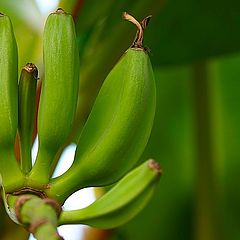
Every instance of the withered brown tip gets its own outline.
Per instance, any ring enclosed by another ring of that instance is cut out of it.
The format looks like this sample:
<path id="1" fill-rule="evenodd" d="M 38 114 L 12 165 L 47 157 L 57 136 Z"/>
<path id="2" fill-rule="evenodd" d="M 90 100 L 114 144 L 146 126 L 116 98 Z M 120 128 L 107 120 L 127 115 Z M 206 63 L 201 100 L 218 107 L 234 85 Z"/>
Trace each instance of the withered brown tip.
<path id="1" fill-rule="evenodd" d="M 148 162 L 148 167 L 153 170 L 161 174 L 162 174 L 162 170 L 160 164 L 154 160 L 152 159 L 151 158 Z"/>
<path id="2" fill-rule="evenodd" d="M 133 43 L 131 47 L 132 48 L 136 49 L 140 49 L 144 50 L 143 43 L 143 39 L 144 31 L 146 28 L 152 16 L 151 15 L 146 17 L 140 22 L 137 20 L 131 15 L 126 12 L 123 12 L 122 14 L 122 18 L 132 23 L 137 27 L 137 31 L 134 42 Z"/>
<path id="3" fill-rule="evenodd" d="M 35 64 L 31 63 L 27 63 L 25 67 L 24 66 L 24 70 L 25 70 L 30 73 L 33 73 L 34 78 L 36 78 L 37 80 L 38 76 L 38 70 Z"/>

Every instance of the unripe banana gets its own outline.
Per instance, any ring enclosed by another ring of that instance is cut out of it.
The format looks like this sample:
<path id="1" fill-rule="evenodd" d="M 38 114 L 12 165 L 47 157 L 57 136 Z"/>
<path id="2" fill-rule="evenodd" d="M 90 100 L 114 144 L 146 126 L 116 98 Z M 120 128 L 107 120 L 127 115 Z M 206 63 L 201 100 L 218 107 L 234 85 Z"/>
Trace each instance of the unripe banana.
<path id="1" fill-rule="evenodd" d="M 35 165 L 34 165 L 29 177 L 33 182 L 38 180 L 40 184 L 45 184 L 48 182 L 51 172 L 51 167 L 54 157 L 61 146 L 65 141 L 70 131 L 75 113 L 78 95 L 79 65 L 79 56 L 76 38 L 75 28 L 72 16 L 66 13 L 62 9 L 58 9 L 57 11 L 49 15 L 45 25 L 43 40 L 43 48 L 45 71 L 45 77 L 43 81 L 38 117 L 38 125 L 39 149 Z"/>
<path id="2" fill-rule="evenodd" d="M 18 122 L 18 57 L 17 46 L 15 38 L 13 31 L 11 22 L 8 16 L 0 14 L 0 81 L 0 172 L 6 192 L 12 191 L 20 186 L 23 181 L 23 177 L 21 173 L 20 169 L 16 161 L 14 151 L 14 144 L 17 130 Z"/>
<path id="3" fill-rule="evenodd" d="M 63 211 L 61 215 L 59 220 L 60 224 L 85 224 L 89 225 L 93 227 L 102 228 L 113 228 L 125 223 L 131 219 L 140 212 L 142 208 L 146 205 L 152 195 L 153 191 L 154 191 L 161 173 L 161 170 L 158 164 L 153 160 L 149 160 L 130 172 L 122 179 L 110 190 L 104 195 L 99 199 L 89 206 L 85 208 L 77 210 L 69 211 Z"/>
<path id="4" fill-rule="evenodd" d="M 58 198 L 59 201 L 63 201 L 73 192 L 79 189 L 90 186 L 103 186 L 114 183 L 122 177 L 126 172 L 130 170 L 140 157 L 148 141 L 152 127 L 154 118 L 156 101 L 155 84 L 152 68 L 147 52 L 141 47 L 139 42 L 139 45 L 128 49 L 106 78 L 100 91 L 87 121 L 80 136 L 73 165 L 67 172 L 50 182 L 50 188 L 49 193 Z M 141 29 L 141 34 L 143 34 L 143 26 L 139 24 Z"/>
<path id="5" fill-rule="evenodd" d="M 18 129 L 20 141 L 21 165 L 22 172 L 26 175 L 30 171 L 32 167 L 31 155 L 32 141 L 32 137 L 34 125 L 34 118 L 36 99 L 36 93 L 38 73 L 37 67 L 33 63 L 29 63 L 22 69 L 19 84 L 19 96 L 18 94 L 19 99 L 18 104 L 19 104 L 18 113 Z"/>

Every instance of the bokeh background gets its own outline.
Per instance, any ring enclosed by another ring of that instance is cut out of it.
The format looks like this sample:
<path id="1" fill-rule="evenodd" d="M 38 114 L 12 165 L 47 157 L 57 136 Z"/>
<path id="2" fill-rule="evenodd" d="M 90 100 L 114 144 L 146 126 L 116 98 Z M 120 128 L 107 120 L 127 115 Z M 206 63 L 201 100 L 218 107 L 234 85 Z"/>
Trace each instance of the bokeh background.
<path id="1" fill-rule="evenodd" d="M 19 69 L 28 62 L 34 62 L 40 68 L 40 80 L 44 75 L 44 68 L 42 62 L 42 31 L 48 12 L 56 8 L 57 4 L 73 15 L 76 25 L 81 60 L 80 73 L 79 106 L 73 130 L 69 138 L 69 144 L 75 142 L 89 113 L 100 86 L 109 71 L 132 42 L 136 31 L 135 27 L 121 19 L 121 13 L 126 10 L 140 20 L 149 14 L 154 15 L 145 33 L 145 45 L 151 50 L 150 55 L 155 74 L 157 89 L 157 110 L 152 134 L 141 161 L 151 157 L 155 159 L 162 165 L 163 173 L 157 192 L 146 208 L 128 224 L 113 230 L 100 230 L 84 228 L 84 233 L 73 234 L 69 233 L 67 239 L 104 240 L 209 240 L 240 240 L 240 232 L 240 114 L 240 0 L 181 0 L 114 0 L 62 0 L 58 1 L 12 0 L 0 0 L 0 11 L 11 17 L 16 35 L 19 51 Z M 28 234 L 10 221 L 0 206 L 0 240 L 28 239 Z"/>

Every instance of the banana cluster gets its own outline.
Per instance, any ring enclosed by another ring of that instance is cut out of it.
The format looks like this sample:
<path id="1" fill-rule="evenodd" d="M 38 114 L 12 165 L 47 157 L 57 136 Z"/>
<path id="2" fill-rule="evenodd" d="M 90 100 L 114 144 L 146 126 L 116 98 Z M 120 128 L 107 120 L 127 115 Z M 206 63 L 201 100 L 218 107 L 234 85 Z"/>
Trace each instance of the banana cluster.
<path id="1" fill-rule="evenodd" d="M 0 172 L 4 188 L 7 193 L 20 193 L 29 189 L 40 192 L 56 200 L 61 204 L 74 192 L 85 187 L 101 187 L 116 183 L 113 188 L 90 206 L 80 210 L 68 211 L 63 211 L 59 220 L 59 224 L 81 223 L 101 228 L 115 227 L 126 222 L 138 213 L 148 202 L 154 190 L 161 171 L 160 167 L 154 160 L 150 160 L 132 170 L 144 151 L 146 145 L 150 135 L 154 119 L 156 104 L 156 91 L 153 71 L 147 51 L 142 47 L 143 33 L 151 17 L 146 18 L 140 23 L 129 14 L 124 13 L 123 18 L 137 25 L 138 31 L 132 47 L 126 51 L 105 79 L 86 123 L 78 140 L 76 152 L 73 164 L 64 174 L 56 178 L 51 178 L 51 174 L 59 154 L 65 143 L 71 131 L 77 105 L 79 84 L 79 53 L 74 23 L 72 17 L 61 9 L 57 11 L 49 15 L 45 25 L 43 40 L 43 54 L 45 70 L 45 75 L 43 80 L 39 106 L 37 126 L 39 141 L 39 147 L 36 162 L 32 167 L 31 152 L 35 110 L 38 70 L 34 64 L 28 64 L 23 68 L 18 84 L 17 47 L 11 23 L 8 17 L 4 15 L 0 15 L 0 130 Z M 16 161 L 14 153 L 14 145 L 17 129 L 20 141 L 20 165 Z"/>

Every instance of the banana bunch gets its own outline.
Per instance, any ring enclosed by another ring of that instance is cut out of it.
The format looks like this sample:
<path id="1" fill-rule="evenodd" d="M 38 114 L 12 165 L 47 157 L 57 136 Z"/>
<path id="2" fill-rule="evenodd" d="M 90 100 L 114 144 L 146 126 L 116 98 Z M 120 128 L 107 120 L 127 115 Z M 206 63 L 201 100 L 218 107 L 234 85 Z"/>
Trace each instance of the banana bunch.
<path id="1" fill-rule="evenodd" d="M 59 153 L 62 149 L 70 133 L 75 114 L 78 98 L 79 70 L 79 54 L 75 29 L 72 16 L 59 9 L 48 17 L 45 26 L 43 40 L 43 49 L 45 73 L 41 92 L 37 126 L 39 139 L 39 147 L 36 162 L 32 167 L 31 153 L 36 97 L 38 70 L 34 64 L 29 63 L 22 70 L 18 85 L 17 78 L 17 47 L 9 18 L 0 14 L 0 88 L 0 171 L 5 192 L 15 196 L 32 193 L 41 197 L 47 197 L 53 199 L 62 205 L 71 194 L 80 189 L 87 187 L 107 186 L 116 183 L 112 189 L 91 205 L 83 209 L 71 211 L 63 211 L 59 219 L 59 225 L 64 224 L 79 223 L 101 228 L 112 228 L 124 223 L 136 215 L 148 202 L 154 191 L 161 172 L 159 165 L 153 160 L 149 160 L 138 167 L 133 169 L 142 154 L 149 139 L 154 119 L 156 104 L 156 91 L 153 71 L 147 51 L 142 47 L 144 31 L 151 17 L 146 17 L 142 22 L 138 22 L 135 18 L 124 12 L 123 18 L 135 24 L 138 29 L 133 45 L 123 55 L 105 79 L 86 123 L 78 140 L 76 153 L 72 166 L 62 175 L 56 178 L 51 178 L 52 171 L 58 159 Z M 16 162 L 13 149 L 17 128 L 20 141 L 20 165 Z"/>

